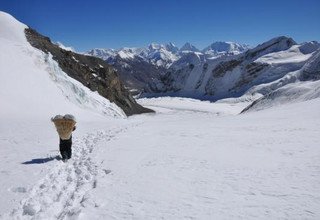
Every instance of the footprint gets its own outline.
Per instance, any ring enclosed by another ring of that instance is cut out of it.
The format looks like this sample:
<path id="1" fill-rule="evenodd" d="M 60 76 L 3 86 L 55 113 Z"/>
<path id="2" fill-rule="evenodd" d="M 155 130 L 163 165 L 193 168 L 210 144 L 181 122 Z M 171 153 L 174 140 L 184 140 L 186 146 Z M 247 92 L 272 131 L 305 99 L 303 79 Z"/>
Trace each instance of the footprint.
<path id="1" fill-rule="evenodd" d="M 92 187 L 92 188 L 96 188 L 97 186 L 97 180 L 94 180 Z"/>
<path id="2" fill-rule="evenodd" d="M 24 187 L 14 187 L 16 188 L 11 188 L 10 191 L 17 193 L 26 193 L 27 191 L 28 190 Z"/>
<path id="3" fill-rule="evenodd" d="M 2 174 L 9 175 L 10 173 L 10 172 L 3 170 L 1 171 L 0 172 Z"/>
<path id="4" fill-rule="evenodd" d="M 103 170 L 105 173 L 107 175 L 112 172 L 111 170 L 103 169 Z"/>
<path id="5" fill-rule="evenodd" d="M 25 204 L 23 207 L 23 215 L 25 215 L 34 216 L 37 212 L 36 208 L 31 204 Z"/>
<path id="6" fill-rule="evenodd" d="M 79 175 L 83 172 L 78 168 L 76 168 L 75 173 Z"/>

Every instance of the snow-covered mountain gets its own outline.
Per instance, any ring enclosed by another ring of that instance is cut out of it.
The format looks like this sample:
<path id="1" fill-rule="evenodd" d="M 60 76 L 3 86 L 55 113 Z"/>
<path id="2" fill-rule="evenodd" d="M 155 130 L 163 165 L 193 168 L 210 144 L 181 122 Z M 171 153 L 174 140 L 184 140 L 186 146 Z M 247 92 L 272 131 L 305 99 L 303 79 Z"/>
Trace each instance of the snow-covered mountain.
<path id="1" fill-rule="evenodd" d="M 119 58 L 124 60 L 141 59 L 154 65 L 161 67 L 169 67 L 174 61 L 178 59 L 178 55 L 179 48 L 172 43 L 164 44 L 166 45 L 153 43 L 144 48 L 128 48 L 126 47 L 118 49 L 93 49 L 85 53 L 87 54 L 98 57 L 106 61 L 111 64 L 115 63 L 115 59 Z"/>
<path id="2" fill-rule="evenodd" d="M 203 99 L 216 100 L 243 96 L 252 100 L 263 97 L 267 97 L 271 94 L 276 93 L 280 96 L 279 90 L 289 84 L 288 88 L 296 87 L 304 97 L 318 97 L 319 95 L 317 88 L 318 82 L 305 84 L 319 79 L 319 66 L 316 64 L 320 46 L 318 42 L 310 42 L 298 44 L 292 39 L 287 37 L 277 37 L 243 53 L 231 56 L 222 56 L 215 59 L 205 59 L 205 56 L 201 56 L 193 54 L 187 54 L 188 58 L 186 61 L 180 60 L 174 62 L 166 73 L 157 84 L 150 84 L 150 91 L 155 92 L 152 94 L 146 94 L 146 96 L 163 95 L 190 97 Z M 288 96 L 287 100 L 298 100 L 297 95 Z M 304 85 L 310 89 L 301 89 Z M 306 70 L 306 64 L 310 70 Z M 310 72 L 310 74 L 306 76 L 306 72 Z M 281 96 L 285 96 L 283 91 Z M 305 95 L 310 92 L 311 94 Z"/>
<path id="3" fill-rule="evenodd" d="M 171 43 L 163 45 L 153 43 L 149 45 L 147 49 L 143 51 L 140 55 L 141 56 L 151 63 L 155 65 L 165 67 L 169 67 L 172 63 L 173 62 L 178 59 L 177 53 L 178 49 L 175 45 Z"/>
<path id="4" fill-rule="evenodd" d="M 144 48 L 121 48 L 116 50 L 114 49 L 93 49 L 85 53 L 92 56 L 98 57 L 104 60 L 109 64 L 116 68 L 120 78 L 121 78 L 127 88 L 135 95 L 140 93 L 144 91 L 149 83 L 155 82 L 165 73 L 167 68 L 175 61 L 180 57 L 179 52 L 179 48 L 174 45 L 173 43 L 169 43 L 164 45 L 160 44 L 152 43 L 148 47 Z"/>
<path id="5" fill-rule="evenodd" d="M 98 57 L 108 62 L 108 63 L 112 63 L 112 59 L 114 59 L 114 58 L 117 54 L 117 52 L 113 49 L 101 49 L 95 48 L 97 49 L 93 49 L 87 53 L 93 56 Z"/>
<path id="6" fill-rule="evenodd" d="M 225 55 L 235 55 L 244 52 L 249 49 L 249 45 L 244 44 L 240 44 L 232 42 L 224 42 L 218 41 L 220 42 L 215 42 L 210 45 L 202 50 L 203 53 L 208 57 L 215 57 Z"/>
<path id="7" fill-rule="evenodd" d="M 290 72 L 283 77 L 274 81 L 264 84 L 255 86 L 250 89 L 246 94 L 262 94 L 262 97 L 256 100 L 249 106 L 243 110 L 243 112 L 260 110 L 280 105 L 289 103 L 294 102 L 304 101 L 320 97 L 320 45 L 315 42 L 309 42 L 311 43 L 306 43 L 299 47 L 292 48 L 291 52 L 299 48 L 299 52 L 307 52 L 303 49 L 308 47 L 307 51 L 312 54 L 308 60 L 305 63 L 300 70 Z M 288 54 L 281 53 L 276 55 L 277 57 L 282 56 L 286 56 L 286 58 L 281 59 L 289 59 L 302 62 L 302 55 L 298 56 L 292 56 Z M 272 60 L 268 56 L 267 61 L 271 63 L 276 62 L 279 60 Z M 318 49 L 314 51 L 316 44 Z M 308 57 L 308 53 L 304 54 Z M 311 47 L 313 49 L 310 51 Z"/>
<path id="8" fill-rule="evenodd" d="M 188 42 L 179 49 L 172 44 L 162 45 L 156 44 L 152 44 L 147 48 L 124 48 L 117 51 L 111 50 L 100 51 L 99 53 L 92 50 L 90 54 L 104 58 L 107 61 L 114 65 L 127 87 L 146 97 L 164 95 L 179 96 L 213 100 L 248 95 L 253 99 L 266 95 L 271 89 L 261 89 L 264 85 L 280 80 L 295 71 L 302 71 L 303 66 L 314 56 L 320 47 L 319 43 L 314 41 L 298 44 L 291 38 L 282 36 L 270 40 L 251 49 L 246 45 L 230 42 L 215 42 L 201 51 Z M 109 51 L 113 52 L 112 56 L 107 55 Z M 295 80 L 301 80 L 297 76 Z M 254 88 L 260 88 L 258 92 Z M 111 58 L 113 62 L 109 62 Z"/>
<path id="9" fill-rule="evenodd" d="M 190 43 L 188 42 L 184 44 L 179 50 L 180 52 L 187 51 L 196 52 L 200 52 L 200 50 Z"/>
<path id="10" fill-rule="evenodd" d="M 0 91 L 1 116 L 18 115 L 22 108 L 26 114 L 43 117 L 43 114 L 47 117 L 64 112 L 85 112 L 84 109 L 104 115 L 113 116 L 122 116 L 137 113 L 141 110 L 144 111 L 142 107 L 136 103 L 120 82 L 113 68 L 100 59 L 75 53 L 71 51 L 63 49 L 57 45 L 51 43 L 50 39 L 39 34 L 18 21 L 10 15 L 0 11 L 0 37 L 1 59 L 0 72 L 2 81 Z"/>
<path id="11" fill-rule="evenodd" d="M 87 52 L 88 55 L 99 57 L 116 68 L 120 77 L 128 88 L 136 93 L 141 93 L 148 89 L 148 83 L 157 83 L 160 79 L 167 71 L 171 67 L 175 64 L 175 68 L 183 64 L 193 64 L 195 57 L 203 57 L 200 59 L 215 59 L 222 56 L 228 56 L 244 52 L 248 47 L 245 45 L 229 42 L 215 42 L 205 49 L 206 50 L 201 51 L 191 44 L 186 42 L 181 48 L 176 47 L 173 43 L 161 44 L 151 43 L 148 47 L 134 48 L 106 49 L 93 49 Z"/>
<path id="12" fill-rule="evenodd" d="M 180 49 L 172 43 L 164 44 L 160 44 L 152 43 L 146 47 L 136 48 L 131 48 L 109 49 L 93 49 L 85 53 L 87 54 L 101 58 L 111 64 L 112 64 L 117 57 L 124 59 L 131 60 L 136 58 L 140 59 L 144 59 L 145 61 L 157 66 L 162 67 L 169 68 L 171 64 L 179 59 L 187 52 L 194 52 L 201 53 L 205 54 L 207 58 L 215 58 L 219 56 L 239 54 L 249 49 L 249 46 L 231 42 L 215 42 L 201 51 L 193 45 L 187 41 Z"/>

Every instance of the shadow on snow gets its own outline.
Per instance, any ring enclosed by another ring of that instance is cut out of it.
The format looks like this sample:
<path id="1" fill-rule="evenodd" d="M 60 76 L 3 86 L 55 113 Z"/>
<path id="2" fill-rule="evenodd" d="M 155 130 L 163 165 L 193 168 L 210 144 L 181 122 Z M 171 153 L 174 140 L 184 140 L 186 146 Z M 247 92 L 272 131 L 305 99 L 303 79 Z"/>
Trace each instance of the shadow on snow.
<path id="1" fill-rule="evenodd" d="M 56 159 L 57 160 L 61 160 L 61 157 L 59 156 L 55 156 L 55 157 L 39 158 L 33 159 L 29 161 L 22 162 L 22 164 L 28 165 L 31 164 L 40 164 L 49 162 Z"/>

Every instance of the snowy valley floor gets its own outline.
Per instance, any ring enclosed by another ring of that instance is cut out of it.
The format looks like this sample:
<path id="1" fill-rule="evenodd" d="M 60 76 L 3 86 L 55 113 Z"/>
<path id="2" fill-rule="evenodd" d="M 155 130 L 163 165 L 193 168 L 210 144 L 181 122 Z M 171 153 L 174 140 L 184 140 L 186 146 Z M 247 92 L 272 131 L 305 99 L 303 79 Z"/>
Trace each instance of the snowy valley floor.
<path id="1" fill-rule="evenodd" d="M 219 103 L 211 103 L 179 98 L 140 99 L 142 104 L 157 111 L 158 113 L 134 116 L 127 119 L 85 120 L 78 119 L 78 129 L 74 134 L 73 158 L 65 164 L 55 158 L 58 154 L 58 140 L 52 124 L 48 121 L 25 122 L 12 120 L 10 126 L 0 123 L 0 170 L 1 196 L 0 211 L 2 219 L 161 219 L 320 219 L 320 99 L 278 107 L 257 112 L 237 115 L 245 106 Z"/>

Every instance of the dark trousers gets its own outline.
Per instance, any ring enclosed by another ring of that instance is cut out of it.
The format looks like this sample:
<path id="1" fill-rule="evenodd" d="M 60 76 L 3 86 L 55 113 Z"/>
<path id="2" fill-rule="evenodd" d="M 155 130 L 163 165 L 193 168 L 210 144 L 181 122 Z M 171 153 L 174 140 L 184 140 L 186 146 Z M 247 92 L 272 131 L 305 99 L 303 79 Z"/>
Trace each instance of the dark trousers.
<path id="1" fill-rule="evenodd" d="M 70 159 L 72 154 L 72 148 L 71 150 L 72 144 L 72 137 L 69 138 L 71 139 L 66 140 L 62 140 L 60 137 L 60 145 L 59 143 L 60 152 L 63 160 L 64 159 Z"/>

